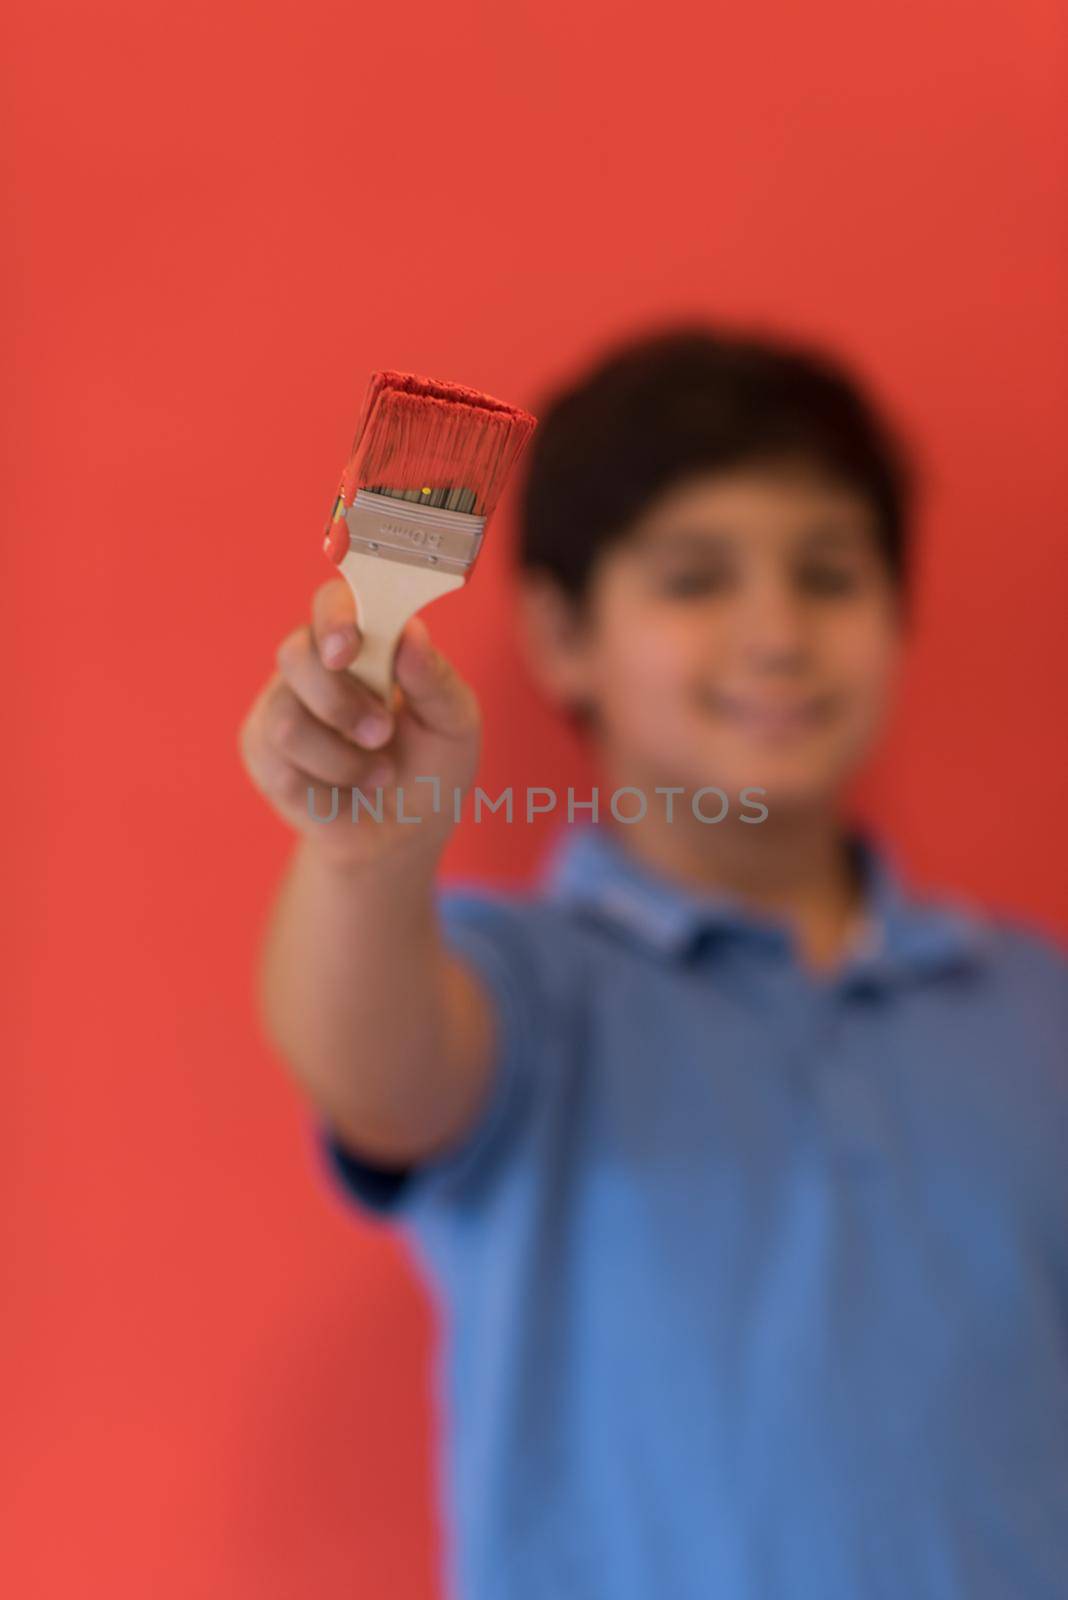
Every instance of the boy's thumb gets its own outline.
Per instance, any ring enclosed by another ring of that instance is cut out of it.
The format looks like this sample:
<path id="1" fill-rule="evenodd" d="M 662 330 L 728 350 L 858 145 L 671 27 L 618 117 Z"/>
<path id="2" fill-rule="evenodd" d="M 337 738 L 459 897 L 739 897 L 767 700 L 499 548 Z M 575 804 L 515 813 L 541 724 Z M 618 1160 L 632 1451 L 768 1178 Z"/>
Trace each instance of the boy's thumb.
<path id="1" fill-rule="evenodd" d="M 451 662 L 434 646 L 423 618 L 417 614 L 409 618 L 402 632 L 394 660 L 394 676 L 404 693 L 407 704 L 417 720 L 433 731 L 448 735 L 458 735 L 470 731 L 478 723 L 478 709 L 473 690 L 461 677 Z"/>

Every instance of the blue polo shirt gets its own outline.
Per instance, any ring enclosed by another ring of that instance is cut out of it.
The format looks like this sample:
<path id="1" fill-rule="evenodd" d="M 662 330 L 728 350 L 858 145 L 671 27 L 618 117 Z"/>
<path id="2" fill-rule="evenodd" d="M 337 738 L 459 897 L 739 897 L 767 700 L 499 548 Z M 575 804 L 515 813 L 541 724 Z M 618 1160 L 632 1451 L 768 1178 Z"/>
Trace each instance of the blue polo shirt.
<path id="1" fill-rule="evenodd" d="M 1028 925 L 956 899 L 912 892 L 883 842 L 857 829 L 849 835 L 864 876 L 869 929 L 832 975 L 802 968 L 787 924 L 722 894 L 680 889 L 632 859 L 622 830 L 586 822 L 563 829 L 531 892 L 459 883 L 437 889 L 446 935 L 486 980 L 499 1022 L 494 1077 L 477 1125 L 446 1155 L 392 1174 L 345 1150 L 321 1120 L 312 1135 L 337 1188 L 369 1218 L 392 1221 L 410 1244 L 441 1312 L 437 1370 L 447 1593 L 456 1600 L 1064 1600 L 1068 1593 L 1068 957 Z"/>

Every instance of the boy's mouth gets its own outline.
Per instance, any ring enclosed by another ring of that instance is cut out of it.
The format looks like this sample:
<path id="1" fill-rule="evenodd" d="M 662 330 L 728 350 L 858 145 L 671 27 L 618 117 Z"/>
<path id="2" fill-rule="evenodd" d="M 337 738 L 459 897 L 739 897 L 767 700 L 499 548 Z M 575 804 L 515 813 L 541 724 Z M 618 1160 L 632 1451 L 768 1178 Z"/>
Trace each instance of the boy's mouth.
<path id="1" fill-rule="evenodd" d="M 721 715 L 738 727 L 762 737 L 785 737 L 809 731 L 826 721 L 833 706 L 833 699 L 830 695 L 812 696 L 788 701 L 729 695 L 718 693 L 711 697 L 710 704 Z"/>

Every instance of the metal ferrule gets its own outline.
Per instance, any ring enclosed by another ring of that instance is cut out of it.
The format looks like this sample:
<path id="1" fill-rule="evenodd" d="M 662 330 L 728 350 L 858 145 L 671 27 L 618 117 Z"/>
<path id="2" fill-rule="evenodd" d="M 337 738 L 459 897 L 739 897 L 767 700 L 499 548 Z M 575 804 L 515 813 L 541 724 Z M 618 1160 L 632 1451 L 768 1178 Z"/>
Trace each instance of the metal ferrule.
<path id="1" fill-rule="evenodd" d="M 345 513 L 350 548 L 409 565 L 434 568 L 465 576 L 478 555 L 486 519 L 465 513 L 440 509 L 359 489 Z"/>

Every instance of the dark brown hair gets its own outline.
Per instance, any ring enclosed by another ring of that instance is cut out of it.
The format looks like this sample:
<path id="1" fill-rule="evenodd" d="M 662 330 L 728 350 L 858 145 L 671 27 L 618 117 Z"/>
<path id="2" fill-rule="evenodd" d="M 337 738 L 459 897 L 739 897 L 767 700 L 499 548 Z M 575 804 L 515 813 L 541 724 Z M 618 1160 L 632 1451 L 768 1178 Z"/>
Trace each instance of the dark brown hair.
<path id="1" fill-rule="evenodd" d="M 673 481 L 690 474 L 796 459 L 861 492 L 875 511 L 881 550 L 902 600 L 908 587 L 908 538 L 914 470 L 902 440 L 856 376 L 832 354 L 778 335 L 721 328 L 689 320 L 638 335 L 609 350 L 576 379 L 544 397 L 534 408 L 541 421 L 526 454 L 519 504 L 519 561 L 522 568 L 547 571 L 574 600 L 583 600 L 595 558 Z"/>

